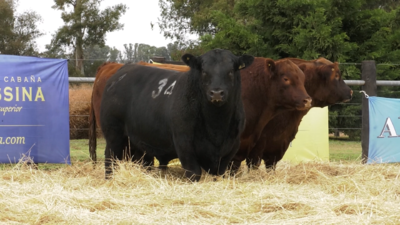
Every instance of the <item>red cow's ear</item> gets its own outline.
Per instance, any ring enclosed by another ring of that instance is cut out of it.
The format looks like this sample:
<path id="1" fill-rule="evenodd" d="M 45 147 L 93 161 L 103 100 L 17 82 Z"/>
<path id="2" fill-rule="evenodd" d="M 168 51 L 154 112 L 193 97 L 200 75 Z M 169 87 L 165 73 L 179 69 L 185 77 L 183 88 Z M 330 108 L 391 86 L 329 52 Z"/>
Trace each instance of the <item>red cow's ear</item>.
<path id="1" fill-rule="evenodd" d="M 267 73 L 268 75 L 269 73 L 269 78 L 271 78 L 275 76 L 275 62 L 271 59 L 265 59 L 265 69 Z"/>
<path id="2" fill-rule="evenodd" d="M 266 59 L 266 65 L 268 70 L 272 72 L 276 71 L 275 70 L 275 63 L 274 61 L 270 59 Z"/>
<path id="3" fill-rule="evenodd" d="M 336 72 L 334 67 L 333 64 L 329 64 L 331 65 L 322 65 L 317 68 L 317 71 L 318 75 L 322 76 L 323 79 L 328 80 L 332 80 L 335 76 Z"/>
<path id="4" fill-rule="evenodd" d="M 307 65 L 308 64 L 304 63 L 297 66 L 304 72 L 306 70 L 307 66 Z"/>

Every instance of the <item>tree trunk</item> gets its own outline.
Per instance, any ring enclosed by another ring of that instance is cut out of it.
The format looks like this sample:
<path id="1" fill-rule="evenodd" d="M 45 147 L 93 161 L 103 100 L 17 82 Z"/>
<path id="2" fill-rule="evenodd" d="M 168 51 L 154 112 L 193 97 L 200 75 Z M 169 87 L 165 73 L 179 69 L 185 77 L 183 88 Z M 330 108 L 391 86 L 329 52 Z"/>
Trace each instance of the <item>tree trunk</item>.
<path id="1" fill-rule="evenodd" d="M 83 64 L 84 55 L 83 54 L 83 34 L 82 30 L 78 30 L 77 33 L 76 41 L 75 46 L 76 67 L 76 68 L 80 73 L 83 76 L 85 76 Z M 74 10 L 76 14 L 77 12 L 76 24 L 81 24 L 82 20 L 81 16 L 81 12 L 77 9 L 82 5 L 81 0 L 77 0 L 75 5 L 74 6 Z"/>
<path id="2" fill-rule="evenodd" d="M 76 69 L 80 72 L 82 76 L 85 76 L 83 64 L 83 58 L 84 60 L 82 45 L 77 42 L 79 41 L 77 41 L 75 54 L 76 58 Z"/>
<path id="3" fill-rule="evenodd" d="M 335 137 L 339 137 L 340 135 L 340 133 L 338 129 L 335 129 L 334 131 L 334 135 Z"/>

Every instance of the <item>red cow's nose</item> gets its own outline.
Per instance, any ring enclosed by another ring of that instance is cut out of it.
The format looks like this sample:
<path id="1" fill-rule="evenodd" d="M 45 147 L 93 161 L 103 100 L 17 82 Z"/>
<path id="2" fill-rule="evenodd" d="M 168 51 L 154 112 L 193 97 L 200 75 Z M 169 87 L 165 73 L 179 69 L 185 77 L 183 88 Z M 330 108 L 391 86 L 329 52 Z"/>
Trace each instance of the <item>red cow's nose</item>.
<path id="1" fill-rule="evenodd" d="M 310 108 L 311 107 L 312 99 L 309 97 L 303 100 L 303 101 L 306 108 Z"/>

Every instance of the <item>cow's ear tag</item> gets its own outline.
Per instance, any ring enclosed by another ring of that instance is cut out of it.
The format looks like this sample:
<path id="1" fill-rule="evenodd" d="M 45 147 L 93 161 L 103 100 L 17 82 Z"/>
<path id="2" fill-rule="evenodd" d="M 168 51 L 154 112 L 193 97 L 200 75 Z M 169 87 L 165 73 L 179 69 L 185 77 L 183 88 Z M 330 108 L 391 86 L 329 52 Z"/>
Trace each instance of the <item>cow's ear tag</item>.
<path id="1" fill-rule="evenodd" d="M 190 57 L 187 57 L 187 61 L 189 61 Z"/>
<path id="2" fill-rule="evenodd" d="M 268 64 L 268 67 L 271 67 L 271 64 Z"/>
<path id="3" fill-rule="evenodd" d="M 335 71 L 334 67 L 333 69 L 332 67 L 332 71 Z"/>
<path id="4" fill-rule="evenodd" d="M 239 66 L 239 70 L 243 68 L 245 68 L 245 63 L 243 63 L 243 64 Z"/>

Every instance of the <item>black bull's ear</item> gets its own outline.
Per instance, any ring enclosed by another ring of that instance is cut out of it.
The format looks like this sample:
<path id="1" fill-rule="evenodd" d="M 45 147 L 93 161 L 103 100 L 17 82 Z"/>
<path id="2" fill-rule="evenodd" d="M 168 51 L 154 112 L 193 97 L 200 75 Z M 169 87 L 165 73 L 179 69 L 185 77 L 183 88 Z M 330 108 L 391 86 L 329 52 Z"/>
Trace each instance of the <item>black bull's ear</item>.
<path id="1" fill-rule="evenodd" d="M 199 69 L 200 65 L 200 63 L 198 59 L 198 58 L 188 53 L 186 54 L 184 54 L 181 59 L 182 59 L 183 62 L 191 68 L 195 69 Z"/>
<path id="2" fill-rule="evenodd" d="M 235 63 L 235 68 L 236 70 L 240 70 L 251 65 L 253 63 L 254 59 L 254 57 L 249 55 L 241 55 L 243 56 L 239 56 L 236 65 Z"/>

